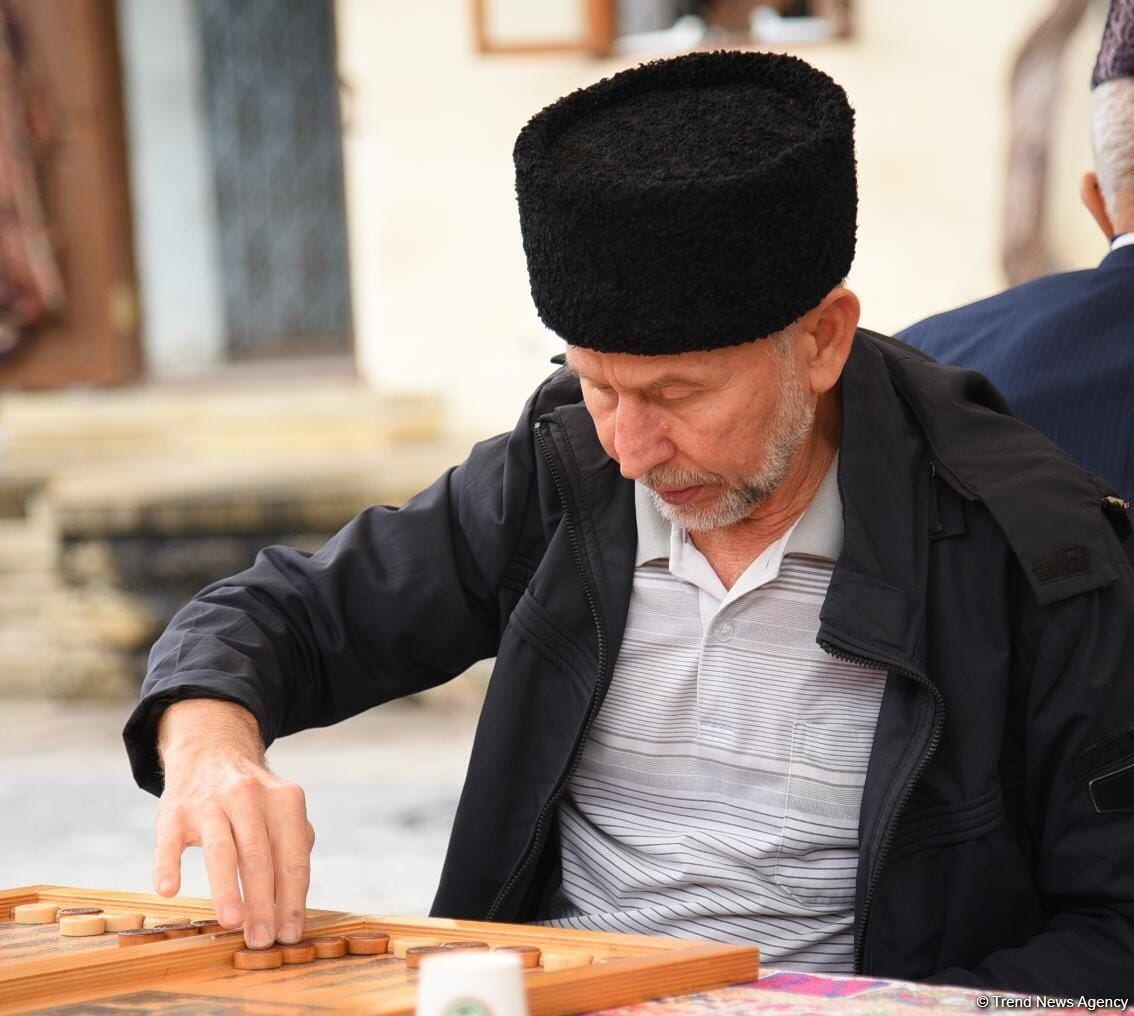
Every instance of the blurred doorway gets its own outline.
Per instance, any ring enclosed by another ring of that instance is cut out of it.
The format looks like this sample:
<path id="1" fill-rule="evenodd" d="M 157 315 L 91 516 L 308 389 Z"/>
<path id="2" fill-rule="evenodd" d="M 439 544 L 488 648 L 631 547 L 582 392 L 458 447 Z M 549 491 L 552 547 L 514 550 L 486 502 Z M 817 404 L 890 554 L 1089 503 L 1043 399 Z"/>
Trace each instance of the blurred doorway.
<path id="1" fill-rule="evenodd" d="M 350 353 L 352 338 L 342 148 L 332 0 L 196 0 L 205 132 L 215 200 L 226 359 L 247 361 L 297 356 L 339 356 Z"/>
<path id="2" fill-rule="evenodd" d="M 3 157 L 10 161 L 18 157 L 23 143 L 12 127 L 35 114 L 45 135 L 43 164 L 37 168 L 35 190 L 42 205 L 50 257 L 58 266 L 62 292 L 57 306 L 24 331 L 18 342 L 0 358 L 0 389 L 39 389 L 81 385 L 118 385 L 135 379 L 141 371 L 125 135 L 114 0 L 15 0 L 7 5 L 13 36 L 7 59 L 24 67 L 34 84 L 34 110 L 4 96 Z M 19 199 L 5 189 L 4 228 L 13 231 Z M 9 65 L 4 86 L 11 86 Z"/>

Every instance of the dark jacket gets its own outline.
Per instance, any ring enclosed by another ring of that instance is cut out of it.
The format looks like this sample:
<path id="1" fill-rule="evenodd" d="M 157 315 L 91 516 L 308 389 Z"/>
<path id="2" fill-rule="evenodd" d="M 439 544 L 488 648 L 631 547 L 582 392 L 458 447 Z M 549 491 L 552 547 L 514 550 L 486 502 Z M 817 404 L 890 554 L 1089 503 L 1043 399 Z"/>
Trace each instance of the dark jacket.
<path id="1" fill-rule="evenodd" d="M 929 318 L 900 333 L 899 337 L 939 360 L 975 370 L 987 376 L 1006 397 L 1016 415 L 1046 435 L 1088 469 L 1107 480 L 1128 500 L 1134 496 L 1134 245 L 1111 251 L 1096 268 L 1041 277 L 984 300 Z"/>
<path id="2" fill-rule="evenodd" d="M 1068 994 L 1129 995 L 1134 984 L 1134 582 L 1101 500 L 1108 492 L 1038 433 L 1009 416 L 994 388 L 978 375 L 937 364 L 895 341 L 860 331 L 844 374 L 840 480 L 846 536 L 823 609 L 818 642 L 837 657 L 889 670 L 862 800 L 856 910 L 855 968 L 872 974 Z M 533 920 L 558 879 L 556 810 L 618 655 L 631 590 L 636 540 L 632 485 L 601 450 L 575 380 L 559 371 L 533 395 L 515 432 L 477 445 L 469 458 L 399 510 L 377 506 L 364 512 L 313 556 L 282 548 L 266 549 L 249 571 L 209 587 L 179 613 L 154 649 L 141 703 L 124 731 L 136 778 L 145 789 L 161 792 L 153 729 L 164 705 L 183 696 L 214 696 L 243 703 L 256 715 L 266 741 L 306 727 L 330 724 L 377 704 L 442 682 L 480 659 L 497 656 L 433 912 L 455 917 Z"/>

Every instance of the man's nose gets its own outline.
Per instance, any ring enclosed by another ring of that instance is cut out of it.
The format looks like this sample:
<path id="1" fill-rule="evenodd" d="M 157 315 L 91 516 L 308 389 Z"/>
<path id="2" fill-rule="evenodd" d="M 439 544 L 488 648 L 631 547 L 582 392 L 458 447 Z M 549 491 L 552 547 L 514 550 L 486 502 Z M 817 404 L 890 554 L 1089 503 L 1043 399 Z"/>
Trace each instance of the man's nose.
<path id="1" fill-rule="evenodd" d="M 650 414 L 632 402 L 621 400 L 616 412 L 614 440 L 614 448 L 623 476 L 629 479 L 637 479 L 672 457 L 674 450 L 673 444 L 664 434 Z"/>

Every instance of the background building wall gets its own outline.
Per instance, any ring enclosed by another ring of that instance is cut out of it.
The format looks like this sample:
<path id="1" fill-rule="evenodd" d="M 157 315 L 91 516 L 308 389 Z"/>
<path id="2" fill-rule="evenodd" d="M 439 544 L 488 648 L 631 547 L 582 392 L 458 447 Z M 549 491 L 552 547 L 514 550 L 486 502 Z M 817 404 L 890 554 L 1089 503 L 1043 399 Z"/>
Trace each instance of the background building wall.
<path id="1" fill-rule="evenodd" d="M 345 149 L 357 354 L 362 372 L 379 389 L 443 392 L 449 428 L 462 434 L 483 435 L 511 426 L 529 389 L 548 372 L 547 358 L 562 346 L 538 321 L 529 294 L 514 198 L 511 150 L 517 132 L 532 114 L 559 96 L 640 61 L 633 59 L 596 61 L 583 55 L 479 56 L 473 50 L 468 5 L 457 0 L 417 0 L 412 4 L 338 0 L 339 62 L 347 90 Z M 846 86 L 857 115 L 861 205 L 858 254 L 850 281 L 863 300 L 865 326 L 892 332 L 928 314 L 1003 288 L 999 259 L 1003 179 L 1008 133 L 1008 82 L 1014 55 L 1047 6 L 1030 0 L 911 5 L 900 0 L 856 0 L 853 39 L 795 50 Z M 1079 29 L 1065 59 L 1059 122 L 1051 168 L 1049 212 L 1053 247 L 1062 267 L 1089 267 L 1105 254 L 1104 241 L 1077 201 L 1078 175 L 1089 166 L 1088 84 L 1104 15 L 1096 4 Z"/>
<path id="2" fill-rule="evenodd" d="M 133 210 L 143 328 L 144 357 L 149 376 L 160 379 L 193 375 L 218 365 L 224 358 L 224 331 L 216 215 L 201 94 L 201 60 L 193 0 L 117 0 L 128 127 Z"/>

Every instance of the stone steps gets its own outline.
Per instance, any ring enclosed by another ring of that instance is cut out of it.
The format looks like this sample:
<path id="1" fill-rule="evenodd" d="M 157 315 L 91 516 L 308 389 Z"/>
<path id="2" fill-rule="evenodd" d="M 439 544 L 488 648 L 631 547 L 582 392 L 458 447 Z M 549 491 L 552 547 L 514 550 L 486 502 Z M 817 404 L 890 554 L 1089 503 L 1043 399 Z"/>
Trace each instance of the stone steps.
<path id="1" fill-rule="evenodd" d="M 19 505 L 21 514 L 0 519 L 0 689 L 10 694 L 40 694 L 48 687 L 56 650 L 47 620 L 48 604 L 63 586 L 58 572 L 59 542 L 47 499 L 41 489 L 27 488 L 11 501 Z"/>
<path id="2" fill-rule="evenodd" d="M 57 559 L 57 542 L 53 532 L 31 523 L 14 520 L 1 520 L 0 525 L 0 573 L 9 574 L 23 573 L 31 577 L 38 573 L 54 571 Z"/>
<path id="3" fill-rule="evenodd" d="M 55 543 L 35 539 L 34 535 L 14 533 L 0 535 L 0 574 L 25 575 L 32 577 L 39 573 L 53 570 L 56 562 L 56 547 Z"/>
<path id="4" fill-rule="evenodd" d="M 434 399 L 386 398 L 347 378 L 314 377 L 309 379 L 279 378 L 92 392 L 6 393 L 0 404 L 0 695 L 123 697 L 135 693 L 139 667 L 175 596 L 169 584 L 207 568 L 224 569 L 199 584 L 235 570 L 226 563 L 266 537 L 321 541 L 368 503 L 401 503 L 466 454 L 467 448 L 438 442 L 439 414 Z M 200 584 L 175 594 L 183 602 Z"/>
<path id="5" fill-rule="evenodd" d="M 3 669 L 3 694 L 11 696 L 42 696 L 50 687 L 52 666 L 54 653 L 48 650 L 46 635 L 42 630 L 0 628 L 0 665 Z"/>
<path id="6" fill-rule="evenodd" d="M 404 440 L 432 440 L 438 435 L 439 407 L 432 397 L 384 396 L 352 381 L 317 379 L 308 384 L 300 380 L 242 387 L 193 385 L 150 386 L 112 391 L 71 391 L 40 393 L 6 393 L 0 404 L 0 430 L 5 436 L 4 456 L 8 469 L 53 471 L 70 466 L 139 459 L 190 461 L 240 457 L 319 455 L 332 448 L 339 454 L 369 454 Z"/>
<path id="7" fill-rule="evenodd" d="M 16 619 L 24 619 L 42 612 L 47 598 L 60 588 L 60 583 L 55 573 L 45 572 L 22 573 L 18 572 L 0 572 L 0 629 Z"/>

